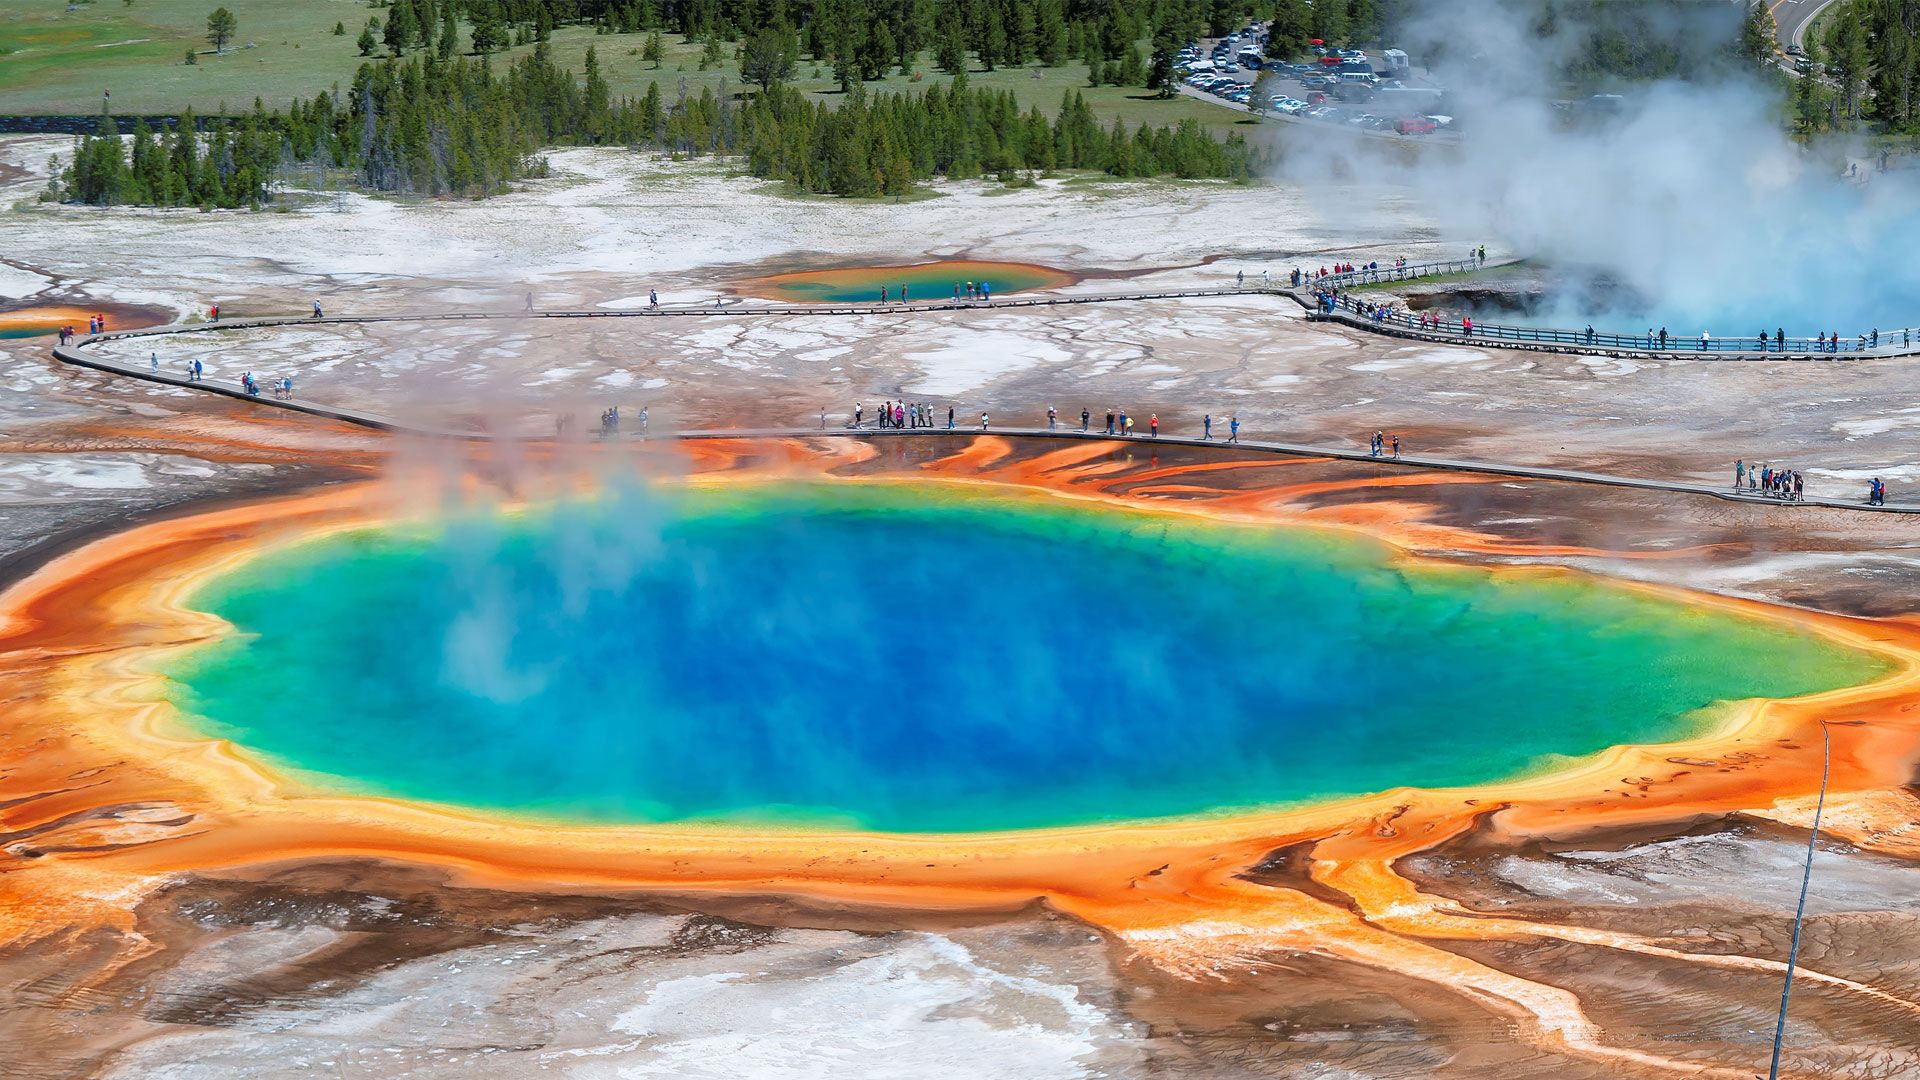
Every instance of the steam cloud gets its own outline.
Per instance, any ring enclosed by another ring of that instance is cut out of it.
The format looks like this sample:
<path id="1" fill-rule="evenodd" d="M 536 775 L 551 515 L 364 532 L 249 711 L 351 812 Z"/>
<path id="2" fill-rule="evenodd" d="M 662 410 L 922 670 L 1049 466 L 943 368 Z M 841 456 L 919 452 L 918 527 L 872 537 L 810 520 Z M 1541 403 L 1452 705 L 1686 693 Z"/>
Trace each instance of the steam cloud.
<path id="1" fill-rule="evenodd" d="M 1842 136 L 1800 145 L 1786 131 L 1787 90 L 1724 60 L 1739 11 L 1731 5 L 1670 5 L 1654 25 L 1686 54 L 1682 78 L 1622 85 L 1619 114 L 1569 124 L 1556 71 L 1588 43 L 1580 28 L 1565 26 L 1547 40 L 1535 37 L 1537 3 L 1430 4 L 1405 30 L 1405 49 L 1449 91 L 1448 108 L 1460 118 L 1457 145 L 1431 144 L 1416 155 L 1379 140 L 1329 138 L 1289 157 L 1282 178 L 1319 188 L 1325 206 L 1337 213 L 1343 201 L 1330 187 L 1363 178 L 1404 186 L 1425 202 L 1449 236 L 1488 243 L 1549 264 L 1572 280 L 1600 278 L 1625 286 L 1617 300 L 1597 301 L 1583 288 L 1569 288 L 1537 321 L 1632 332 L 1663 325 L 1678 335 L 1746 336 L 1783 326 L 1790 337 L 1837 331 L 1848 336 L 1920 323 L 1920 265 L 1908 256 L 1920 234 L 1920 172 L 1908 167 L 1881 171 L 1878 152 Z"/>

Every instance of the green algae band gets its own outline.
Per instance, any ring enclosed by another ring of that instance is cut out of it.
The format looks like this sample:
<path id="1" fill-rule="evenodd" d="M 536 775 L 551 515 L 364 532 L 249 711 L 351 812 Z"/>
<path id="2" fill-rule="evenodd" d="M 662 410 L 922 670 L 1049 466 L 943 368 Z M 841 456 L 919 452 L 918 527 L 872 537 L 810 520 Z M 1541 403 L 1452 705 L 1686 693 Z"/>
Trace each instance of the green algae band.
<path id="1" fill-rule="evenodd" d="M 174 661 L 172 699 L 195 723 L 323 786 L 563 819 L 616 822 L 739 820 L 912 832 L 995 830 L 1195 814 L 1367 793 L 1401 785 L 1440 786 L 1495 780 L 1616 744 L 1666 741 L 1699 733 L 1716 703 L 1855 685 L 1880 675 L 1885 662 L 1777 624 L 1689 606 L 1571 573 L 1497 572 L 1420 562 L 1344 534 L 1254 528 L 926 484 L 640 489 L 526 516 L 338 536 L 272 552 L 203 589 L 193 603 L 228 618 L 240 631 Z"/>
<path id="2" fill-rule="evenodd" d="M 882 287 L 887 288 L 889 300 L 899 300 L 904 285 L 908 301 L 951 299 L 957 294 L 965 297 L 965 284 L 988 284 L 991 296 L 1071 284 L 1072 275 L 1046 267 L 1019 263 L 967 261 L 944 261 L 904 266 L 861 267 L 791 273 L 755 280 L 742 291 L 791 303 L 850 303 L 878 301 Z"/>

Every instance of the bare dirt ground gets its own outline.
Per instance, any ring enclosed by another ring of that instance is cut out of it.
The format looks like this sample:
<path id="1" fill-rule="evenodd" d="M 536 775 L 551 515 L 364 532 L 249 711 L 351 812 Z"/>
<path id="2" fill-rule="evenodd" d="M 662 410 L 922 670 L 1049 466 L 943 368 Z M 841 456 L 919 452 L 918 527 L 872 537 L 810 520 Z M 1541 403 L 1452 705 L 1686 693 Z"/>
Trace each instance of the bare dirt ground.
<path id="1" fill-rule="evenodd" d="M 1118 944 L 1043 909 L 967 925 L 879 912 L 800 909 L 776 896 L 753 901 L 540 896 L 456 889 L 414 868 L 355 863 L 183 879 L 138 907 L 133 931 L 155 947 L 147 958 L 102 980 L 88 965 L 89 942 L 57 938 L 0 953 L 0 1071 L 10 1076 L 226 1077 L 1119 1076 L 1429 1077 L 1655 1076 L 1659 1071 L 1532 1050 L 1480 1001 L 1309 954 L 1278 956 L 1256 973 L 1202 987 L 1147 969 Z M 302 395 L 406 416 L 648 409 L 662 428 L 841 423 L 854 403 L 904 398 L 1020 422 L 1118 405 L 1180 431 L 1233 412 L 1252 436 L 1360 443 L 1374 428 L 1398 432 L 1411 446 L 1497 460 L 1729 481 L 1736 456 L 1805 469 L 1810 489 L 1849 494 L 1877 474 L 1897 488 L 1920 481 L 1916 369 L 1900 360 L 1840 365 L 1640 362 L 1415 345 L 1309 324 L 1284 300 L 1235 298 L 900 316 L 419 324 L 225 333 L 109 346 L 176 367 L 200 357 L 212 378 L 291 373 Z M 159 306 L 196 320 L 213 301 L 232 314 L 456 309 L 636 307 L 653 288 L 669 303 L 731 301 L 737 282 L 782 270 L 962 257 L 1044 263 L 1080 275 L 1079 291 L 1203 283 L 1337 260 L 1445 255 L 1500 238 L 1447 235 L 1430 213 L 1393 191 L 1362 192 L 1342 207 L 1317 206 L 1283 188 L 1152 184 L 948 185 L 935 198 L 893 205 L 791 199 L 760 183 L 632 154 L 557 151 L 554 178 L 486 203 L 407 204 L 336 193 L 299 197 L 290 213 L 106 212 L 25 204 L 0 214 L 0 298 L 16 304 L 110 302 Z M 303 485 L 378 466 L 391 441 L 365 432 L 55 364 L 43 339 L 0 340 L 0 572 L 10 579 L 73 539 L 172 508 Z M 1623 552 L 1564 560 L 1606 572 L 1867 615 L 1910 615 L 1920 586 L 1920 530 L 1907 520 L 1521 482 L 1453 488 L 1436 512 L 1489 533 Z M 1792 902 L 1798 828 L 1744 819 L 1554 851 L 1454 845 L 1403 870 L 1467 907 L 1673 938 L 1691 947 L 1780 955 Z M 1459 944 L 1483 962 L 1574 989 L 1612 1040 L 1751 1075 L 1763 1062 L 1778 982 L 1565 942 Z M 1920 1001 L 1920 958 L 1914 951 L 1920 868 L 1836 843 L 1824 847 L 1808 962 Z M 1789 1032 L 1800 1074 L 1864 1079 L 1920 1074 L 1916 1011 L 1814 989 Z M 31 200 L 62 140 L 0 141 L 0 201 Z"/>

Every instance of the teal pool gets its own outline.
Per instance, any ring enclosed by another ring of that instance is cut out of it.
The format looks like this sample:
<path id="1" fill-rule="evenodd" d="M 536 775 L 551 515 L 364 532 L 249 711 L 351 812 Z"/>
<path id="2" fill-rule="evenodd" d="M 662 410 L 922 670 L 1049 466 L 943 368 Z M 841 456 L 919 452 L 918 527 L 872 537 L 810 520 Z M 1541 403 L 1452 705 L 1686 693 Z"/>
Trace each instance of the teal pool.
<path id="1" fill-rule="evenodd" d="M 1779 624 L 1686 605 L 1579 575 L 1491 571 L 1418 561 L 1350 534 L 1243 526 L 929 483 L 635 489 L 525 515 L 345 534 L 272 551 L 201 589 L 192 603 L 232 621 L 238 632 L 170 661 L 171 699 L 195 725 L 325 787 L 560 819 L 602 822 L 754 821 L 909 832 L 999 830 L 1220 812 L 1361 794 L 1401 785 L 1458 785 L 1504 778 L 1618 743 L 1662 742 L 1699 733 L 1722 701 L 1799 694 L 1872 680 L 1885 662 Z"/>

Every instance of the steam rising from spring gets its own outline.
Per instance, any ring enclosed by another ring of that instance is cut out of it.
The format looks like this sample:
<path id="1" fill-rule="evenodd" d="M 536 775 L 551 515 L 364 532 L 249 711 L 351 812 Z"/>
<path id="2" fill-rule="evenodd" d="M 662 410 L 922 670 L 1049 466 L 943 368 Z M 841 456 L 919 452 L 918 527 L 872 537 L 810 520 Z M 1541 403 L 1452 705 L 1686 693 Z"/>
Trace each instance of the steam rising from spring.
<path id="1" fill-rule="evenodd" d="M 1543 40 L 1534 35 L 1539 6 L 1526 3 L 1431 4 L 1405 31 L 1405 48 L 1449 90 L 1448 107 L 1458 115 L 1458 143 L 1428 145 L 1415 155 L 1382 140 L 1326 139 L 1286 163 L 1286 180 L 1314 185 L 1368 178 L 1412 188 L 1450 236 L 1489 242 L 1581 278 L 1610 278 L 1639 300 L 1600 304 L 1569 292 L 1537 320 L 1567 325 L 1589 319 L 1619 332 L 1666 326 L 1677 335 L 1749 335 L 1782 327 L 1792 336 L 1838 331 L 1847 336 L 1920 324 L 1920 265 L 1909 257 L 1920 235 L 1920 172 L 1897 160 L 1884 172 L 1878 154 L 1840 136 L 1800 145 L 1786 131 L 1789 80 L 1776 81 L 1725 59 L 1737 21 L 1726 16 L 1731 5 L 1671 5 L 1654 27 L 1682 49 L 1684 78 L 1621 85 L 1619 113 L 1572 121 L 1563 99 L 1572 92 L 1558 80 L 1562 63 L 1589 44 L 1576 27 Z M 1324 202 L 1336 214 L 1343 200 L 1327 190 Z M 1345 168 L 1329 168 L 1328 154 L 1342 155 Z"/>

